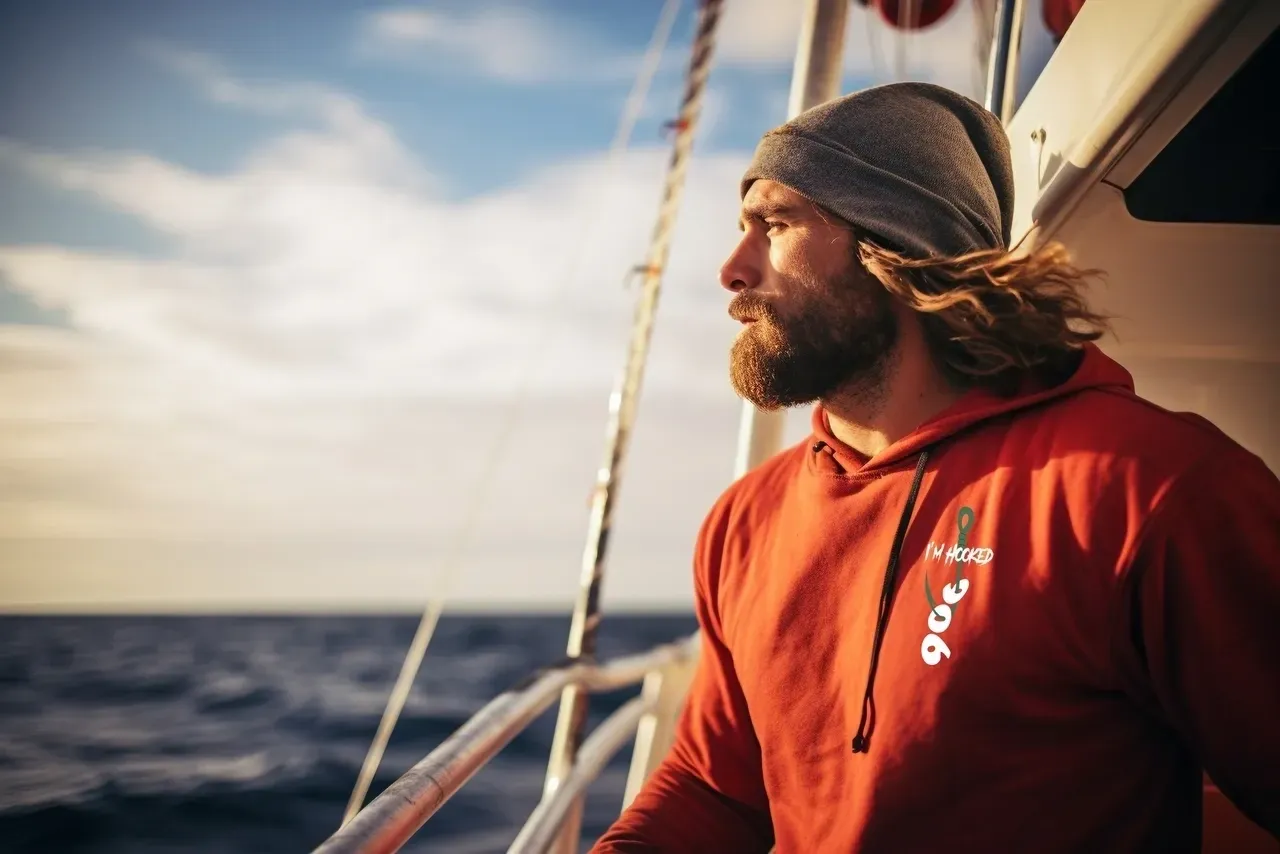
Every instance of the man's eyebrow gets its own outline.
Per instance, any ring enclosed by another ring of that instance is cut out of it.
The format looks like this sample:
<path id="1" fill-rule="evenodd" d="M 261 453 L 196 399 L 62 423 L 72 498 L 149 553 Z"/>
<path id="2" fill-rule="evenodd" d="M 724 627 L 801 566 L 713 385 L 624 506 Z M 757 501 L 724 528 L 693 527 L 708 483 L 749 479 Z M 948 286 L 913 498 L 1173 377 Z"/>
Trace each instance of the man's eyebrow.
<path id="1" fill-rule="evenodd" d="M 772 217 L 778 217 L 786 219 L 793 219 L 802 211 L 798 205 L 782 202 L 763 202 L 744 209 L 739 217 L 738 224 L 740 230 L 745 230 L 745 226 L 748 221 L 761 222 Z"/>

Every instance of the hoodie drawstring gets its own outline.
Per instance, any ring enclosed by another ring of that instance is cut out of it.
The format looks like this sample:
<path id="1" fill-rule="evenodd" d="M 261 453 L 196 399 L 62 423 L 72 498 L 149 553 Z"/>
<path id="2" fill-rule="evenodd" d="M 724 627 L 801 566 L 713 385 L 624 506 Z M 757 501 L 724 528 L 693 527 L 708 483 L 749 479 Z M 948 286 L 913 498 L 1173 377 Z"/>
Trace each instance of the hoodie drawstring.
<path id="1" fill-rule="evenodd" d="M 897 530 L 886 569 L 881 595 L 879 612 L 873 643 L 860 723 L 852 742 L 852 753 L 865 753 L 868 749 L 870 733 L 870 714 L 873 707 L 872 694 L 879 656 L 893 594 L 895 579 L 901 551 L 928 459 L 928 450 L 920 452 L 914 478 Z"/>

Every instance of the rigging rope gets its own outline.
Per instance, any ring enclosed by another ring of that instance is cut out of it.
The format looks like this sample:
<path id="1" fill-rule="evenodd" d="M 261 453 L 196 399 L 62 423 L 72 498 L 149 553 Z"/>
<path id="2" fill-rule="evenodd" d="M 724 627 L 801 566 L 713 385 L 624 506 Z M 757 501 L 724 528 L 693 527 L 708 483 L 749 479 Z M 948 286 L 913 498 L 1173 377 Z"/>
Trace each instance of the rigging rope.
<path id="1" fill-rule="evenodd" d="M 460 556 L 471 539 L 500 461 L 520 419 L 532 380 L 540 363 L 538 357 L 550 348 L 535 345 L 517 387 L 514 402 L 488 455 L 475 498 L 451 552 L 453 558 L 446 566 L 441 585 L 445 592 L 430 601 L 420 620 L 346 808 L 342 823 L 346 824 L 360 811 L 381 761 L 391 734 L 407 700 L 444 606 L 448 590 Z M 666 0 L 622 113 L 609 150 L 606 168 L 611 170 L 628 146 L 672 31 L 681 0 Z M 590 241 L 580 240 L 565 277 L 548 305 L 552 309 L 562 300 L 576 276 Z M 538 338 L 542 345 L 549 339 L 556 311 L 547 311 Z M 602 217 L 592 215 L 576 233 L 588 232 Z"/>
<path id="2" fill-rule="evenodd" d="M 687 73 L 685 90 L 677 120 L 671 126 L 676 130 L 662 197 L 645 264 L 643 289 L 637 302 L 625 366 L 611 395 L 604 461 L 597 474 L 578 597 L 575 602 L 566 651 L 569 657 L 591 659 L 595 657 L 600 615 L 600 593 L 627 450 L 636 415 L 660 293 L 704 94 L 712 63 L 716 33 L 722 10 L 722 0 L 700 0 L 697 27 Z M 578 685 L 564 688 L 544 786 L 544 798 L 553 795 L 570 774 L 587 725 L 587 693 Z M 571 808 L 561 827 L 555 850 L 576 850 L 582 809 L 580 802 Z"/>

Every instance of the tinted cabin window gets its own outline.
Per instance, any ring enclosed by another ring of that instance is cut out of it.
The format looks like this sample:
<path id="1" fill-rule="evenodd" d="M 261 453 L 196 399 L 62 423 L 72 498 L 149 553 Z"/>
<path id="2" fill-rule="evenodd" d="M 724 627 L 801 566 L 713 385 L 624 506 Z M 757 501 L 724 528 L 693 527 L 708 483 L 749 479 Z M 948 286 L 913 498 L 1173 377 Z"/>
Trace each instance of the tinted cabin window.
<path id="1" fill-rule="evenodd" d="M 1280 224 L 1280 94 L 1280 30 L 1272 32 L 1268 39 L 1124 192 L 1128 211 L 1139 220 L 1175 222 Z"/>

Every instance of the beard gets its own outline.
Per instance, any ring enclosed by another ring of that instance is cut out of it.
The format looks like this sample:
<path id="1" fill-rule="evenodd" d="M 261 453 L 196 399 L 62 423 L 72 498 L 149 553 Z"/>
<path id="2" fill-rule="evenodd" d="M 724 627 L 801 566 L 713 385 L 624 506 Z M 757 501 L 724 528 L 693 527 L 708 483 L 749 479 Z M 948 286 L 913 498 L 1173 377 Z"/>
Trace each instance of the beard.
<path id="1" fill-rule="evenodd" d="M 897 340 L 898 326 L 890 294 L 854 264 L 849 271 L 826 282 L 801 278 L 787 282 L 788 291 L 809 296 L 802 306 L 784 316 L 752 291 L 743 291 L 732 301 L 731 313 L 756 317 L 736 338 L 730 354 L 730 378 L 736 393 L 766 412 L 815 402 L 846 388 L 873 394 L 882 383 L 885 366 Z"/>

